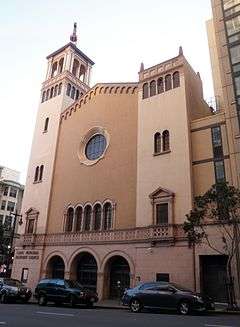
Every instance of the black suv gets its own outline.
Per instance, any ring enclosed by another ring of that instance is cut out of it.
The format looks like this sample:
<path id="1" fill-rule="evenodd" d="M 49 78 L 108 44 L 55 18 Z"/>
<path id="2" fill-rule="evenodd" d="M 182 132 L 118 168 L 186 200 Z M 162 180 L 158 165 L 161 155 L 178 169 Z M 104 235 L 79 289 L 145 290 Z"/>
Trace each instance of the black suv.
<path id="1" fill-rule="evenodd" d="M 38 284 L 35 290 L 35 296 L 37 299 L 39 305 L 46 305 L 48 301 L 54 302 L 57 306 L 63 303 L 70 303 L 71 306 L 75 306 L 77 304 L 84 304 L 87 306 L 92 307 L 94 303 L 98 301 L 98 295 L 94 292 L 86 289 L 77 282 L 72 280 L 60 279 L 42 279 Z"/>
<path id="2" fill-rule="evenodd" d="M 0 302 L 2 303 L 6 303 L 9 301 L 16 301 L 20 300 L 22 302 L 27 303 L 31 297 L 32 295 L 31 289 L 30 289 L 26 287 L 18 280 L 7 278 L 0 278 Z"/>
<path id="3" fill-rule="evenodd" d="M 185 288 L 173 283 L 163 282 L 152 282 L 148 283 L 144 283 L 140 284 L 135 288 L 126 290 L 124 294 L 122 299 L 123 305 L 129 306 L 132 312 L 140 312 L 144 308 L 154 308 L 177 309 L 180 314 L 185 315 L 189 314 L 192 311 L 199 311 L 214 310 L 214 303 L 209 297 L 205 297 L 200 294 L 191 291 Z"/>

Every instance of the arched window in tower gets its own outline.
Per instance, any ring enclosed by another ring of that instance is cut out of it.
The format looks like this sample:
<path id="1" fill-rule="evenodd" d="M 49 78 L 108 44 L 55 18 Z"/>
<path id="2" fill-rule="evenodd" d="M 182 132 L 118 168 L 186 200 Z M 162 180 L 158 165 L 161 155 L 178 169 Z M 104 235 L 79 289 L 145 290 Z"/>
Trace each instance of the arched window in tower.
<path id="1" fill-rule="evenodd" d="M 58 70 L 59 74 L 62 73 L 63 69 L 64 58 L 61 58 L 59 62 L 59 65 Z"/>
<path id="2" fill-rule="evenodd" d="M 80 65 L 78 60 L 76 59 L 74 59 L 72 71 L 73 75 L 76 76 L 78 75 L 79 67 Z"/>
<path id="3" fill-rule="evenodd" d="M 87 205 L 84 209 L 84 231 L 90 231 L 91 225 L 91 219 L 92 209 L 90 205 Z"/>
<path id="4" fill-rule="evenodd" d="M 46 100 L 44 101 L 47 101 L 49 99 L 50 91 L 48 88 L 46 95 Z"/>
<path id="5" fill-rule="evenodd" d="M 79 90 L 76 90 L 76 100 L 80 99 L 79 98 Z"/>
<path id="6" fill-rule="evenodd" d="M 58 95 L 58 86 L 57 84 L 54 88 L 54 97 Z"/>
<path id="7" fill-rule="evenodd" d="M 145 83 L 143 86 L 143 99 L 144 99 L 148 98 L 149 94 L 148 89 L 148 83 Z"/>
<path id="8" fill-rule="evenodd" d="M 100 204 L 96 204 L 94 207 L 94 230 L 100 230 L 101 228 L 101 215 L 102 209 L 101 211 L 101 206 Z"/>
<path id="9" fill-rule="evenodd" d="M 76 232 L 77 232 L 81 231 L 82 225 L 82 211 L 83 213 L 82 207 L 77 207 L 76 210 L 75 215 L 76 221 L 75 228 Z"/>
<path id="10" fill-rule="evenodd" d="M 52 87 L 50 93 L 50 98 L 52 98 L 54 93 L 54 87 Z"/>
<path id="11" fill-rule="evenodd" d="M 167 91 L 171 89 L 172 89 L 172 79 L 170 74 L 169 74 L 165 76 L 165 91 Z"/>
<path id="12" fill-rule="evenodd" d="M 44 167 L 45 166 L 41 165 L 39 171 L 39 181 L 42 181 L 43 175 Z"/>
<path id="13" fill-rule="evenodd" d="M 161 135 L 158 131 L 156 134 L 155 132 L 154 139 L 154 153 L 157 154 L 155 153 L 160 153 L 161 151 Z"/>
<path id="14" fill-rule="evenodd" d="M 34 182 L 37 182 L 39 177 L 39 167 L 38 165 L 35 169 L 34 180 Z"/>
<path id="15" fill-rule="evenodd" d="M 66 222 L 66 226 L 65 231 L 67 232 L 71 232 L 73 228 L 73 223 L 74 213 L 74 209 L 72 208 L 68 208 L 67 213 Z"/>
<path id="16" fill-rule="evenodd" d="M 152 96 L 156 95 L 156 81 L 154 80 L 150 82 L 150 96 Z"/>
<path id="17" fill-rule="evenodd" d="M 67 87 L 66 93 L 69 97 L 71 93 L 71 84 L 69 83 L 68 82 Z"/>
<path id="18" fill-rule="evenodd" d="M 170 131 L 166 130 L 162 133 L 163 145 L 163 151 L 168 151 L 170 149 L 170 145 L 169 132 Z"/>
<path id="19" fill-rule="evenodd" d="M 62 83 L 60 83 L 59 86 L 58 91 L 58 95 L 60 95 L 62 90 Z"/>
<path id="20" fill-rule="evenodd" d="M 112 228 L 112 207 L 111 203 L 107 202 L 107 204 L 106 202 L 103 208 L 103 228 L 104 230 L 108 230 Z"/>
<path id="21" fill-rule="evenodd" d="M 47 132 L 48 130 L 49 118 L 48 116 L 45 120 L 44 128 L 44 132 Z"/>
<path id="22" fill-rule="evenodd" d="M 80 69 L 79 78 L 80 80 L 84 82 L 85 80 L 85 76 L 86 70 L 84 66 L 85 65 L 81 65 Z"/>
<path id="23" fill-rule="evenodd" d="M 44 102 L 45 100 L 46 95 L 46 91 L 45 90 L 42 94 L 42 101 L 40 102 Z"/>
<path id="24" fill-rule="evenodd" d="M 72 86 L 71 94 L 71 98 L 74 99 L 75 97 L 75 88 L 76 87 Z"/>
<path id="25" fill-rule="evenodd" d="M 52 66 L 51 78 L 57 75 L 57 71 L 58 63 L 56 62 L 54 62 Z"/>
<path id="26" fill-rule="evenodd" d="M 160 94 L 164 92 L 164 82 L 162 77 L 160 77 L 159 79 L 158 77 L 157 84 L 157 88 L 158 94 Z"/>
<path id="27" fill-rule="evenodd" d="M 176 88 L 180 86 L 180 75 L 178 71 L 176 71 L 175 73 L 174 71 L 173 78 L 173 88 Z"/>

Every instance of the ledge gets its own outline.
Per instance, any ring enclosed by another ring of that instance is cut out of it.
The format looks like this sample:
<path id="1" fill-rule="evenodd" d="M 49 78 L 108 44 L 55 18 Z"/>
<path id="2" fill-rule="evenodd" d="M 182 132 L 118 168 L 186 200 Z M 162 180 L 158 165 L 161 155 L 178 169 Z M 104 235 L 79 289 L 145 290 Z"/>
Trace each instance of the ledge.
<path id="1" fill-rule="evenodd" d="M 171 152 L 171 150 L 166 150 L 168 151 L 157 152 L 159 153 L 153 153 L 153 156 L 157 156 L 167 154 Z"/>

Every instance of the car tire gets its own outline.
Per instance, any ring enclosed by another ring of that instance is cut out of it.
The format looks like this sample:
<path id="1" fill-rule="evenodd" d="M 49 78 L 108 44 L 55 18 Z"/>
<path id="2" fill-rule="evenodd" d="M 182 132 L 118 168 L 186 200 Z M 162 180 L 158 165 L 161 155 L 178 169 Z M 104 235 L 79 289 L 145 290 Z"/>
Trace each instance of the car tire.
<path id="1" fill-rule="evenodd" d="M 181 301 L 178 306 L 178 313 L 182 315 L 188 315 L 190 312 L 190 304 L 186 301 Z"/>
<path id="2" fill-rule="evenodd" d="M 71 294 L 69 301 L 71 307 L 74 308 L 76 305 L 76 299 L 73 294 L 72 296 Z"/>
<path id="3" fill-rule="evenodd" d="M 47 303 L 47 299 L 45 295 L 44 294 L 40 294 L 38 300 L 38 304 L 41 306 L 45 306 Z"/>
<path id="4" fill-rule="evenodd" d="M 7 303 L 7 297 L 5 293 L 2 293 L 0 296 L 0 303 L 5 304 Z"/>
<path id="5" fill-rule="evenodd" d="M 136 313 L 141 312 L 142 308 L 143 310 L 143 305 L 141 303 L 138 299 L 133 299 L 130 304 L 130 308 L 132 312 Z"/>

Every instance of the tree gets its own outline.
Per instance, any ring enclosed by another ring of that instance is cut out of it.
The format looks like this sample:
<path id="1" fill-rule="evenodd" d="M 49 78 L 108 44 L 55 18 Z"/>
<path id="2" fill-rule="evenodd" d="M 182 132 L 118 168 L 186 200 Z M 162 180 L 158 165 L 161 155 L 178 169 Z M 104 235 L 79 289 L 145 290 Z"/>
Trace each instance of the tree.
<path id="1" fill-rule="evenodd" d="M 3 258 L 8 255 L 9 250 L 8 247 L 9 243 L 7 238 L 6 237 L 6 230 L 2 224 L 0 224 L 0 256 Z M 1 265 L 4 262 L 0 262 Z"/>
<path id="2" fill-rule="evenodd" d="M 239 275 L 239 257 L 240 235 L 240 221 L 239 217 L 240 211 L 240 190 L 224 182 L 213 185 L 204 195 L 195 198 L 194 208 L 186 216 L 186 221 L 184 222 L 183 229 L 187 235 L 190 247 L 195 246 L 202 243 L 206 244 L 217 253 L 223 255 L 227 255 L 227 285 L 229 308 L 230 309 L 236 308 L 234 281 L 232 273 L 232 267 L 233 259 L 236 259 L 237 269 Z"/>

